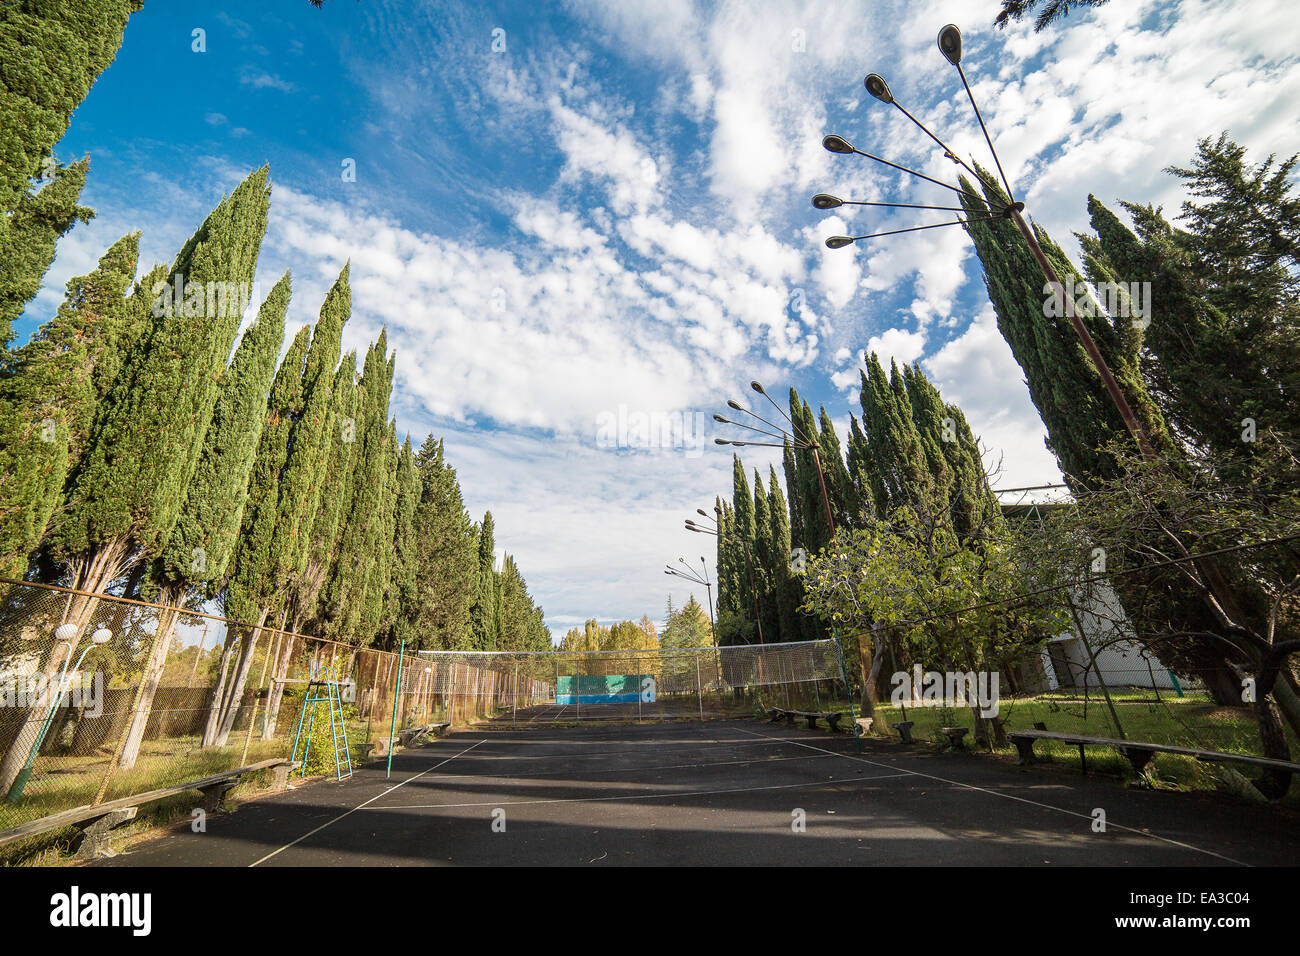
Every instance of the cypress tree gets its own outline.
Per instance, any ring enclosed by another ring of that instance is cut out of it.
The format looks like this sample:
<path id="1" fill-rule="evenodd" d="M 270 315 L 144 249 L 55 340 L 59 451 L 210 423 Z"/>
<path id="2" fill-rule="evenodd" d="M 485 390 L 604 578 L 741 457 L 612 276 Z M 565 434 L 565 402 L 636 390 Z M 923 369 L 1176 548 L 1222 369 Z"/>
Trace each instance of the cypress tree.
<path id="1" fill-rule="evenodd" d="M 797 468 L 794 450 L 788 440 L 783 440 L 783 475 L 786 487 L 786 494 L 789 502 L 790 528 L 792 546 L 807 549 L 804 537 L 802 508 L 798 505 L 800 501 Z"/>
<path id="2" fill-rule="evenodd" d="M 768 513 L 770 525 L 769 539 L 773 558 L 774 593 L 780 641 L 793 641 L 801 638 L 803 630 L 797 611 L 803 599 L 801 579 L 794 574 L 791 568 L 791 542 L 789 518 L 786 500 L 781 490 L 774 467 L 770 467 L 768 487 Z"/>
<path id="3" fill-rule="evenodd" d="M 494 525 L 492 515 L 488 510 L 478 528 L 477 545 L 478 562 L 475 605 L 471 614 L 471 645 L 475 650 L 492 650 L 498 630 L 497 590 L 494 551 Z"/>
<path id="4" fill-rule="evenodd" d="M 759 593 L 759 613 L 762 621 L 765 640 L 772 642 L 780 640 L 780 624 L 778 594 L 780 577 L 786 562 L 778 551 L 772 535 L 772 520 L 769 508 L 768 494 L 762 483 L 760 475 L 756 469 L 754 473 L 754 507 L 755 541 L 753 552 L 756 582 Z"/>
<path id="5" fill-rule="evenodd" d="M 155 295 L 152 322 L 101 406 L 86 450 L 70 480 L 68 506 L 55 525 L 52 542 L 56 556 L 65 562 L 74 587 L 96 592 L 142 555 L 154 557 L 171 531 L 202 448 L 216 398 L 218 376 L 229 355 L 243 310 L 237 301 L 214 302 L 215 286 L 250 289 L 266 221 L 269 196 L 266 168 L 254 172 L 218 206 L 186 244 L 170 270 L 170 282 L 148 290 Z"/>
<path id="6" fill-rule="evenodd" d="M 851 524 L 851 517 L 858 509 L 853 483 L 845 462 L 844 453 L 830 416 L 822 405 L 820 412 L 819 454 L 822 464 L 827 492 L 836 526 L 840 527 Z"/>
<path id="7" fill-rule="evenodd" d="M 1077 490 L 1085 488 L 1092 482 L 1117 476 L 1114 458 L 1104 450 L 1115 442 L 1130 443 L 1132 439 L 1067 318 L 1045 303 L 1049 293 L 1037 264 L 1015 226 L 1006 219 L 972 222 L 968 227 L 985 270 L 986 284 L 998 318 L 998 327 L 1025 374 L 1030 395 L 1048 431 L 1047 446 L 1057 458 L 1062 472 Z M 1129 319 L 1114 321 L 1094 307 L 1095 315 L 1081 317 L 1158 452 L 1174 450 L 1165 425 L 1138 376 L 1135 337 Z M 1082 277 L 1051 237 L 1034 225 L 1038 240 L 1063 282 L 1083 287 Z M 980 169 L 983 190 L 990 202 L 1003 205 L 1007 202 L 995 180 Z M 987 207 L 964 195 L 961 201 L 969 210 L 987 212 Z M 974 194 L 973 184 L 962 178 L 963 188 Z"/>
<path id="8" fill-rule="evenodd" d="M 390 369 L 386 355 L 386 331 L 382 332 L 367 352 L 363 366 L 353 475 L 351 499 L 342 518 L 337 560 L 326 590 L 326 606 L 332 611 L 324 626 L 326 635 L 343 641 L 368 643 L 377 636 L 374 632 L 364 633 L 365 621 L 375 616 L 367 601 L 381 600 L 386 579 L 377 585 L 374 570 L 381 526 L 388 519 L 383 510 L 388 500 L 389 457 L 396 454 L 390 440 L 388 409 L 391 386 Z"/>
<path id="9" fill-rule="evenodd" d="M 60 166 L 55 170 L 53 181 L 38 191 L 24 193 L 9 218 L 5 240 L 0 246 L 0 349 L 7 345 L 11 337 L 12 324 L 22 313 L 26 304 L 39 291 L 43 277 L 54 260 L 56 243 L 76 222 L 87 222 L 95 216 L 94 210 L 77 205 L 84 184 L 89 163 L 88 158 L 68 166 Z"/>
<path id="10" fill-rule="evenodd" d="M 291 598 L 290 629 L 300 633 L 312 622 L 335 616 L 337 609 L 324 608 L 321 598 L 325 583 L 336 566 L 342 517 L 351 504 L 358 415 L 361 398 L 356 352 L 349 352 L 342 360 L 335 375 L 332 392 L 333 408 L 329 433 L 329 460 L 322 478 L 323 483 L 317 512 L 312 522 L 308 554 L 304 570 Z"/>
<path id="11" fill-rule="evenodd" d="M 148 289 L 155 297 L 151 324 L 99 408 L 89 441 L 68 481 L 66 503 L 51 526 L 50 551 L 76 589 L 97 594 L 135 563 L 155 557 L 171 532 L 199 456 L 215 402 L 220 371 L 226 364 L 242 313 L 242 304 L 226 301 L 208 308 L 207 290 L 233 282 L 235 289 L 250 289 L 265 228 L 269 194 L 266 169 L 256 171 L 219 204 L 181 250 L 170 271 L 171 283 Z M 22 744 L 37 731 L 24 731 L 0 764 L 0 791 L 9 789 L 29 748 Z M 66 618 L 81 634 L 97 603 L 94 597 L 80 597 L 71 603 Z M 30 726 L 39 726 L 50 701 L 43 699 Z M 44 668 L 51 673 L 55 662 L 50 656 Z"/>
<path id="12" fill-rule="evenodd" d="M 419 571 L 416 578 L 416 603 L 412 613 L 413 627 L 428 639 L 425 646 L 442 649 L 461 646 L 470 628 L 470 611 L 476 593 L 478 569 L 477 540 L 472 522 L 465 508 L 455 471 L 445 460 L 443 443 L 429 434 L 416 456 L 415 463 L 420 483 L 420 497 L 415 516 L 415 563 Z"/>
<path id="13" fill-rule="evenodd" d="M 72 114 L 103 70 L 115 59 L 129 15 L 141 8 L 143 0 L 18 0 L 0 5 L 0 224 L 8 212 L 16 208 L 31 176 L 36 175 L 44 159 L 67 131 Z"/>
<path id="14" fill-rule="evenodd" d="M 1000 220 L 972 223 L 967 227 L 976 243 L 1000 329 L 1025 374 L 1029 390 L 1048 431 L 1047 442 L 1076 498 L 1122 474 L 1112 448 L 1135 447 L 1088 358 L 1064 319 L 1043 316 L 1043 291 L 1037 266 L 1014 227 Z M 1106 361 L 1116 360 L 1112 368 L 1134 411 L 1145 424 L 1157 452 L 1174 471 L 1184 467 L 1183 456 L 1171 438 L 1163 418 L 1137 376 L 1136 355 L 1118 355 L 1120 347 L 1132 350 L 1134 338 L 1122 327 L 1132 320 L 1116 316 L 1117 326 L 1102 311 L 1087 322 Z M 1161 594 L 1143 593 L 1131 577 L 1115 578 L 1114 585 L 1126 607 L 1142 606 L 1148 619 L 1164 621 L 1169 630 L 1191 635 L 1220 633 L 1221 623 L 1201 592 L 1176 580 Z M 1162 645 L 1162 660 L 1180 670 L 1201 675 L 1221 703 L 1238 698 L 1238 682 L 1227 666 L 1220 644 L 1191 640 Z M 1042 230 L 1037 230 L 1042 245 L 1063 278 L 1078 275 L 1060 250 Z M 984 194 L 993 202 L 1004 201 L 996 182 L 983 173 Z M 1126 557 L 1139 566 L 1151 559 L 1137 541 Z M 963 206 L 979 208 L 972 199 L 962 198 Z M 1162 537 L 1155 543 L 1157 552 L 1169 542 Z"/>
<path id="15" fill-rule="evenodd" d="M 228 634 L 224 655 L 229 657 L 237 646 L 240 654 L 228 680 L 215 696 L 204 735 L 204 745 L 224 746 L 237 714 L 254 653 L 268 618 L 278 614 L 277 628 L 282 629 L 294 588 L 300 586 L 307 559 L 312 523 L 316 515 L 330 446 L 334 376 L 341 349 L 341 333 L 351 309 L 346 265 L 324 300 L 302 366 L 299 384 L 271 400 L 289 400 L 285 407 L 268 412 L 268 430 L 275 421 L 270 447 L 263 445 L 268 454 L 278 459 L 280 439 L 285 440 L 284 466 L 274 473 L 268 469 L 275 461 L 260 462 L 250 496 L 257 495 L 257 508 L 246 511 L 240 534 L 241 544 L 227 592 L 227 616 L 252 625 L 250 632 Z M 258 545 L 245 552 L 241 543 L 261 533 L 269 536 L 265 550 Z M 289 426 L 286 436 L 283 419 L 287 417 Z"/>
<path id="16" fill-rule="evenodd" d="M 849 443 L 847 455 L 847 465 L 851 478 L 857 509 L 853 517 L 854 526 L 861 527 L 864 519 L 881 516 L 877 507 L 877 501 L 882 495 L 879 478 L 872 466 L 872 461 L 866 436 L 861 423 L 856 416 L 851 415 L 851 423 Z"/>
<path id="17" fill-rule="evenodd" d="M 84 448 L 97 407 L 123 360 L 120 351 L 127 347 L 125 327 L 144 322 L 143 298 L 127 298 L 136 266 L 139 233 L 120 238 L 100 259 L 95 272 L 70 280 L 66 297 L 55 317 L 39 329 L 32 340 L 14 353 L 8 374 L 0 378 L 0 570 L 15 577 L 27 573 L 29 555 L 40 541 L 59 502 L 67 473 Z"/>
<path id="18" fill-rule="evenodd" d="M 170 608 L 178 608 L 192 589 L 212 597 L 223 588 L 242 522 L 253 464 L 267 418 L 267 399 L 284 336 L 285 316 L 291 294 L 288 272 L 276 284 L 261 307 L 256 321 L 246 332 L 222 376 L 218 396 L 195 473 L 186 490 L 185 502 L 168 540 L 150 571 L 157 592 L 156 602 Z M 121 769 L 133 766 L 141 744 L 155 694 L 165 666 L 177 614 L 165 611 L 158 622 L 152 650 L 141 678 L 143 686 L 120 759 Z"/>
<path id="19" fill-rule="evenodd" d="M 812 450 L 808 448 L 795 448 L 793 454 L 795 465 L 796 487 L 792 493 L 791 510 L 799 509 L 803 545 L 811 555 L 819 552 L 830 542 L 832 532 L 827 522 L 824 502 L 821 489 L 822 482 Z M 809 403 L 800 399 L 795 389 L 790 389 L 790 408 L 795 440 L 803 445 L 819 442 L 819 431 Z"/>
<path id="20" fill-rule="evenodd" d="M 380 633 L 389 589 L 394 543 L 397 529 L 398 475 L 399 457 L 395 421 L 390 420 L 384 434 L 381 452 L 382 466 L 378 511 L 367 528 L 366 547 L 373 556 L 367 568 L 362 611 L 350 641 L 356 645 L 371 644 Z"/>

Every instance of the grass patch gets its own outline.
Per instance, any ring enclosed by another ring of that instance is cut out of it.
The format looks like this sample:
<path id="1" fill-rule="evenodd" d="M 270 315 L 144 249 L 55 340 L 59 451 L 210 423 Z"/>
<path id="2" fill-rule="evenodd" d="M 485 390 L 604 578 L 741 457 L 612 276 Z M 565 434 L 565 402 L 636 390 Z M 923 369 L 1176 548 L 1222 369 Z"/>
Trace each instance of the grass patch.
<path id="1" fill-rule="evenodd" d="M 1001 701 L 1000 714 L 1006 731 L 1033 729 L 1036 723 L 1046 724 L 1047 731 L 1157 743 L 1222 752 L 1262 756 L 1258 728 L 1251 707 L 1225 707 L 1200 694 L 1155 698 L 1151 689 L 1111 689 L 1110 694 L 1120 727 L 1103 698 L 1098 695 L 1087 699 L 1075 694 L 1053 693 Z M 1156 781 L 1186 789 L 1230 791 L 1218 766 L 1180 755 L 1158 753 L 1147 767 Z M 904 719 L 913 721 L 912 733 L 917 739 L 947 744 L 939 728 L 958 725 L 972 729 L 966 740 L 969 747 L 973 743 L 974 721 L 969 708 L 907 707 L 905 719 L 901 707 L 887 705 L 876 708 L 892 725 Z M 1126 778 L 1132 774 L 1128 761 L 1110 747 L 1086 748 L 1087 772 Z M 1074 771 L 1081 771 L 1078 746 L 1052 741 L 1038 741 L 1034 752 L 1043 760 Z M 1017 756 L 1014 744 L 993 748 L 993 752 L 1009 757 Z M 1300 806 L 1300 797 L 1294 789 L 1283 803 Z M 1288 726 L 1287 737 L 1294 754 L 1298 742 Z"/>

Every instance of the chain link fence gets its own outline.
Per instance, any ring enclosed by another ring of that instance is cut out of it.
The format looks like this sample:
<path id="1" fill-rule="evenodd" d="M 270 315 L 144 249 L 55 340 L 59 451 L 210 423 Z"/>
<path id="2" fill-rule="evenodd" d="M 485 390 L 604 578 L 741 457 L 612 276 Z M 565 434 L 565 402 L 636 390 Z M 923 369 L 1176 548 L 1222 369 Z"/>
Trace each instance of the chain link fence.
<path id="1" fill-rule="evenodd" d="M 415 667 L 417 657 L 351 647 L 270 627 L 255 627 L 207 614 L 59 588 L 0 579 L 0 831 L 63 810 L 183 783 L 273 757 L 288 757 L 311 673 L 330 673 L 340 679 L 348 740 L 354 762 L 365 759 L 370 747 L 406 726 L 449 718 L 448 701 L 436 698 Z M 462 687 L 474 687 L 456 719 L 487 713 L 493 703 L 482 697 L 489 680 L 468 668 L 461 673 Z M 329 717 L 322 702 L 316 723 L 328 727 Z"/>
<path id="2" fill-rule="evenodd" d="M 573 652 L 420 652 L 415 671 L 423 670 L 423 690 L 455 724 L 488 717 L 515 725 L 549 725 L 598 720 L 620 721 L 683 719 L 717 719 L 757 715 L 775 707 L 813 712 L 848 711 L 841 654 L 837 643 L 830 640 L 779 644 L 684 648 L 659 648 Z"/>
<path id="3" fill-rule="evenodd" d="M 847 710 L 841 654 L 834 641 L 773 645 L 580 653 L 390 652 L 356 648 L 271 627 L 244 624 L 206 613 L 0 578 L 0 831 L 64 810 L 180 784 L 274 757 L 289 757 L 311 675 L 328 675 L 339 682 L 352 763 L 383 753 L 401 730 L 446 721 L 458 726 L 485 720 L 519 725 L 594 720 L 661 720 L 754 716 L 774 707 L 812 711 Z M 316 726 L 329 727 L 327 704 L 317 703 Z M 334 772 L 314 765 L 308 772 Z"/>

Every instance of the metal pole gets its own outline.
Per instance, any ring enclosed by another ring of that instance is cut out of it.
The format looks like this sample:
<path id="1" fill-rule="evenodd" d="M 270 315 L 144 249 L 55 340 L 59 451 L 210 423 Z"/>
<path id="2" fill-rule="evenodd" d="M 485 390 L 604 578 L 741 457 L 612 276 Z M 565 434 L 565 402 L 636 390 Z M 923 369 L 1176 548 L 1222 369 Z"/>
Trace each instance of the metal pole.
<path id="1" fill-rule="evenodd" d="M 388 756 L 386 778 L 391 776 L 391 768 L 393 749 L 393 740 L 398 701 L 400 691 L 404 649 L 404 639 L 399 643 L 399 658 L 397 668 L 397 678 L 394 690 L 394 702 L 388 747 Z"/>
<path id="2" fill-rule="evenodd" d="M 833 631 L 840 657 L 842 674 L 845 682 L 846 696 L 850 713 L 851 723 L 854 729 L 856 748 L 858 753 L 862 753 L 861 729 L 857 722 L 853 706 L 851 686 L 849 680 L 843 647 L 837 626 Z"/>
<path id="3" fill-rule="evenodd" d="M 512 693 L 512 729 L 515 725 L 517 715 L 518 693 L 518 661 L 515 665 Z"/>
<path id="4" fill-rule="evenodd" d="M 699 705 L 700 720 L 704 720 L 703 707 L 702 686 L 698 651 L 695 655 L 696 659 L 697 681 L 697 697 Z"/>

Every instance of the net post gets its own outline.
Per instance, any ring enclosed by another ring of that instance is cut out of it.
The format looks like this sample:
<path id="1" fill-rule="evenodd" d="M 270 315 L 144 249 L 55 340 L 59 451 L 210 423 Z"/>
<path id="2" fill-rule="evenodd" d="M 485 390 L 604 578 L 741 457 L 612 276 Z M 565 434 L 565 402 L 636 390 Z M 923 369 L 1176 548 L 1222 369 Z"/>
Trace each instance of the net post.
<path id="1" fill-rule="evenodd" d="M 514 678 L 512 690 L 512 728 L 515 727 L 517 715 L 518 693 L 518 674 L 519 666 L 518 661 L 515 661 Z"/>
<path id="2" fill-rule="evenodd" d="M 386 778 L 391 777 L 392 751 L 393 739 L 399 694 L 400 694 L 401 679 L 404 651 L 404 639 L 399 643 L 399 654 L 396 683 L 394 689 L 394 702 L 392 720 L 390 724 L 390 733 L 388 747 L 388 756 L 386 774 Z"/>
<path id="3" fill-rule="evenodd" d="M 700 667 L 698 650 L 695 657 L 697 676 L 697 696 L 699 707 L 700 720 L 704 720 L 703 705 L 703 700 Z"/>
<path id="4" fill-rule="evenodd" d="M 857 722 L 856 716 L 853 705 L 851 685 L 849 680 L 844 651 L 838 628 L 833 626 L 834 637 L 839 653 L 842 673 L 845 681 L 846 694 L 852 726 L 854 730 L 856 749 L 857 753 L 862 754 L 861 729 Z"/>

